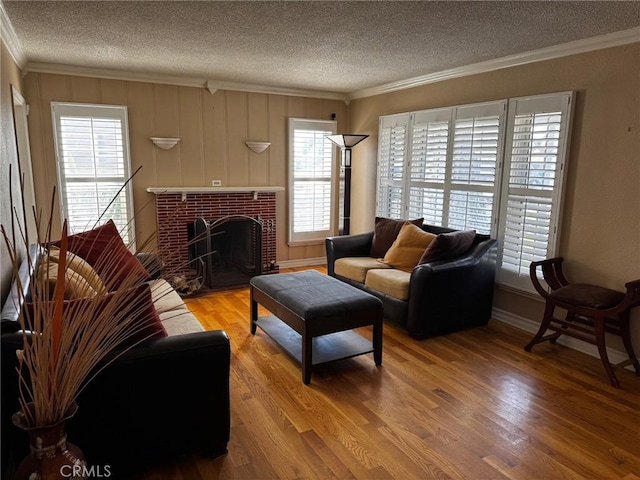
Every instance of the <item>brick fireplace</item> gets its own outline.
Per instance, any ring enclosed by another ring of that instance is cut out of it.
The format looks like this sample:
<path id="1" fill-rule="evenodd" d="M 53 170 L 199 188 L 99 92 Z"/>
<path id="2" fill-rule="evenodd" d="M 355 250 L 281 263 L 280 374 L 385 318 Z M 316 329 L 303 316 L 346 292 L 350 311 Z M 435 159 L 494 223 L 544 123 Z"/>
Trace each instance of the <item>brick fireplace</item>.
<path id="1" fill-rule="evenodd" d="M 284 189 L 280 187 L 215 187 L 198 189 L 149 187 L 147 191 L 156 194 L 156 205 L 158 236 L 158 249 L 165 262 L 166 270 L 172 275 L 188 273 L 189 257 L 189 227 L 199 217 L 211 222 L 228 216 L 241 215 L 259 219 L 262 223 L 262 269 L 264 273 L 276 273 L 279 269 L 276 260 L 276 191 Z M 170 255 L 162 253 L 171 251 Z"/>

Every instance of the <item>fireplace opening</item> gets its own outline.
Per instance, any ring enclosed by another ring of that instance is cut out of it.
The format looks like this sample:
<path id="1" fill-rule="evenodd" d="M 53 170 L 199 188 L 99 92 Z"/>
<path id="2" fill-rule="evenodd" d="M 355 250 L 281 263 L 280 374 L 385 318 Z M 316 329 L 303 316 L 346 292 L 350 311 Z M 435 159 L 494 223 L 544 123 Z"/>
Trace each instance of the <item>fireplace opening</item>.
<path id="1" fill-rule="evenodd" d="M 189 245 L 189 258 L 191 269 L 196 271 L 203 288 L 216 290 L 247 285 L 252 277 L 263 273 L 262 256 L 262 219 L 258 216 L 254 218 L 242 215 L 234 215 L 217 219 L 210 222 L 201 217 L 187 225 Z"/>

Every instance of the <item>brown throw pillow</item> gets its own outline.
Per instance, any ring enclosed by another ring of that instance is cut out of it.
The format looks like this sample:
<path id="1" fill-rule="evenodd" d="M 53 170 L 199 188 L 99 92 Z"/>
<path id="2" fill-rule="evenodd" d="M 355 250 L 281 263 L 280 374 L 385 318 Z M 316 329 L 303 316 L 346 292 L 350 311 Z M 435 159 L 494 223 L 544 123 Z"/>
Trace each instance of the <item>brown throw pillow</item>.
<path id="1" fill-rule="evenodd" d="M 470 249 L 475 239 L 476 231 L 473 229 L 468 231 L 457 231 L 438 235 L 425 251 L 419 261 L 419 264 L 440 260 L 446 260 L 454 258 L 464 254 Z"/>
<path id="2" fill-rule="evenodd" d="M 88 231 L 68 236 L 68 250 L 84 259 L 93 267 L 100 277 L 108 291 L 112 291 L 118 288 L 126 288 L 135 285 L 148 278 L 149 274 L 141 263 L 128 249 L 124 243 L 113 221 L 109 221 L 103 225 Z M 52 245 L 60 247 L 60 242 L 56 242 Z"/>
<path id="3" fill-rule="evenodd" d="M 383 262 L 401 270 L 411 272 L 417 264 L 425 250 L 436 237 L 436 235 L 424 231 L 419 227 L 407 221 L 402 227 L 398 236 L 384 257 Z"/>
<path id="4" fill-rule="evenodd" d="M 421 227 L 424 219 L 420 218 L 413 220 L 400 220 L 381 217 L 376 217 L 375 221 L 374 234 L 370 256 L 374 258 L 383 258 L 396 239 L 404 223 L 408 222 L 413 224 L 418 227 Z"/>

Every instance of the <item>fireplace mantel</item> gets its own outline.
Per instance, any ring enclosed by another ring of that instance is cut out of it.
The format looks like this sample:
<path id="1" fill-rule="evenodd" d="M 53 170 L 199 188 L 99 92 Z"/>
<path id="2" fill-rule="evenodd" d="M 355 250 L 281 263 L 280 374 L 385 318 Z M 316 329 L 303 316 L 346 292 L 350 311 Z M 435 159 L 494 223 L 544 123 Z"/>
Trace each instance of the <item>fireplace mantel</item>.
<path id="1" fill-rule="evenodd" d="M 256 192 L 258 193 L 283 191 L 286 189 L 281 186 L 231 186 L 227 187 L 217 186 L 215 187 L 147 187 L 146 191 L 157 195 L 162 194 L 201 194 L 224 193 L 237 193 Z"/>

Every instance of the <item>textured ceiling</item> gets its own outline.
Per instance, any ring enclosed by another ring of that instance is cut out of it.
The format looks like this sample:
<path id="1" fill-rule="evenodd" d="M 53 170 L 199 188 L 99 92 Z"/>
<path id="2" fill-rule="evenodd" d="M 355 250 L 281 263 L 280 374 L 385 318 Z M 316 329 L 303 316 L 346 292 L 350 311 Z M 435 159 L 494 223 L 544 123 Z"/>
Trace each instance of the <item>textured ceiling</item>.
<path id="1" fill-rule="evenodd" d="M 338 2 L 306 1 L 299 2 L 137 1 L 3 1 L 4 6 L 29 63 L 61 64 L 139 73 L 169 75 L 281 87 L 340 92 L 351 92 L 441 71 L 634 27 L 640 26 L 640 2 L 560 1 L 539 2 L 517 1 L 416 1 Z"/>

